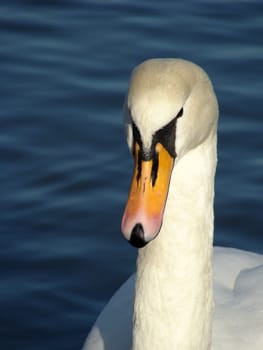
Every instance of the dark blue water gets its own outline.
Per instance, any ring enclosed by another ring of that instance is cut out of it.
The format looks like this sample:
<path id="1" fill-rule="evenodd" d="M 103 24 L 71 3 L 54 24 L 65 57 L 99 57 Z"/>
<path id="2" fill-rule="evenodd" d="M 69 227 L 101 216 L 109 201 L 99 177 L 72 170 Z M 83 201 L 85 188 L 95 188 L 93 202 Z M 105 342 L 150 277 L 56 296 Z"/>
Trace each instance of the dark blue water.
<path id="1" fill-rule="evenodd" d="M 182 57 L 200 64 L 209 74 L 214 84 L 220 103 L 219 160 L 216 184 L 216 204 L 215 243 L 263 253 L 262 215 L 263 173 L 263 137 L 262 110 L 263 72 L 263 5 L 261 1 L 187 1 L 178 3 L 172 0 L 157 1 L 102 1 L 58 1 L 2 1 L 0 5 L 0 194 L 0 348 L 7 350 L 71 350 L 80 348 L 96 316 L 110 296 L 134 269 L 136 252 L 121 237 L 119 228 L 132 170 L 132 162 L 126 146 L 122 123 L 122 105 L 131 69 L 144 59 L 152 57 Z"/>

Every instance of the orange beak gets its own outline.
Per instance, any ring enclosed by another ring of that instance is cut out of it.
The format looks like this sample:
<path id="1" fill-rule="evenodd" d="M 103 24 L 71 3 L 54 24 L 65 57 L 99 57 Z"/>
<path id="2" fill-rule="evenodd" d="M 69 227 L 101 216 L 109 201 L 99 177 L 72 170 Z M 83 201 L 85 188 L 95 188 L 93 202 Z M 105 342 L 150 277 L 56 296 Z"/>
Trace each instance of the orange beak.
<path id="1" fill-rule="evenodd" d="M 162 145 L 161 143 L 157 143 L 155 147 L 155 154 L 154 159 L 146 160 L 141 159 L 140 154 L 140 147 L 136 142 L 135 147 L 135 161 L 134 172 L 129 195 L 122 221 L 122 231 L 125 238 L 133 245 L 137 247 L 142 247 L 157 236 L 160 230 L 162 224 L 163 214 L 169 188 L 170 179 L 174 163 L 174 159 Z"/>

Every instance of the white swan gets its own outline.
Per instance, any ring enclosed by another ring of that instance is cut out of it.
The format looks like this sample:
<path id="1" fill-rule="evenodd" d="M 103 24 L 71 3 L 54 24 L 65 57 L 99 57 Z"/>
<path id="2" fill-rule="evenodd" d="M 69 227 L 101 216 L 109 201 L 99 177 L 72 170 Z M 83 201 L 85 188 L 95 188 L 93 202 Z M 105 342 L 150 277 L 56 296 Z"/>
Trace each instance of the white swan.
<path id="1" fill-rule="evenodd" d="M 128 144 L 134 155 L 135 167 L 131 188 L 122 223 L 123 235 L 134 245 L 140 247 L 138 254 L 136 279 L 134 292 L 134 277 L 128 280 L 114 296 L 99 317 L 89 335 L 83 349 L 90 350 L 176 350 L 234 350 L 263 350 L 263 256 L 233 249 L 215 248 L 212 260 L 214 177 L 217 159 L 216 150 L 218 107 L 217 102 L 210 80 L 201 68 L 187 61 L 176 59 L 155 59 L 144 62 L 133 71 L 125 104 L 125 115 Z M 213 260 L 215 310 L 213 313 L 212 261 Z M 134 309 L 132 297 L 135 293 Z"/>

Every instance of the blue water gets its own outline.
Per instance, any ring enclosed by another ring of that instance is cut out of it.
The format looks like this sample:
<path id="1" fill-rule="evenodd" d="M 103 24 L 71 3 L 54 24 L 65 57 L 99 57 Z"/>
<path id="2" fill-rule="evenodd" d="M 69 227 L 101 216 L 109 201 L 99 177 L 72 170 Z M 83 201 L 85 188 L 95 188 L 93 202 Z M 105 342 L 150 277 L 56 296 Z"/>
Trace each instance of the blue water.
<path id="1" fill-rule="evenodd" d="M 123 0 L 115 1 L 58 1 L 1 1 L 0 8 L 0 166 L 0 348 L 7 350 L 71 350 L 80 348 L 95 318 L 113 292 L 134 270 L 136 251 L 122 239 L 119 228 L 132 170 L 132 161 L 126 146 L 122 123 L 122 105 L 131 69 L 147 57 L 183 57 L 199 64 L 210 74 L 220 102 L 219 159 L 216 183 L 216 202 L 215 243 L 263 253 L 262 215 L 263 173 L 262 101 L 263 81 L 263 5 L 262 1 L 191 1 L 177 2 L 172 0 L 156 1 Z"/>

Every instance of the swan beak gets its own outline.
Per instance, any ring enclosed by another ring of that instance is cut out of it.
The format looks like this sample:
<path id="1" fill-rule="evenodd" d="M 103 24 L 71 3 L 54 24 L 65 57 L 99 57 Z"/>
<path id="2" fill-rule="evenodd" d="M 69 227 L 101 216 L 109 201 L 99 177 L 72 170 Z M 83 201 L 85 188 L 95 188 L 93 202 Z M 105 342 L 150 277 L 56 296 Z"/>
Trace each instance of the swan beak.
<path id="1" fill-rule="evenodd" d="M 134 173 L 127 202 L 122 221 L 122 231 L 125 238 L 135 247 L 140 248 L 144 246 L 156 237 L 160 230 L 162 223 L 164 209 L 169 188 L 170 179 L 174 163 L 174 159 L 164 147 L 160 143 L 156 143 L 154 155 L 149 159 L 142 159 L 140 147 L 136 142 L 134 151 L 135 155 Z"/>

